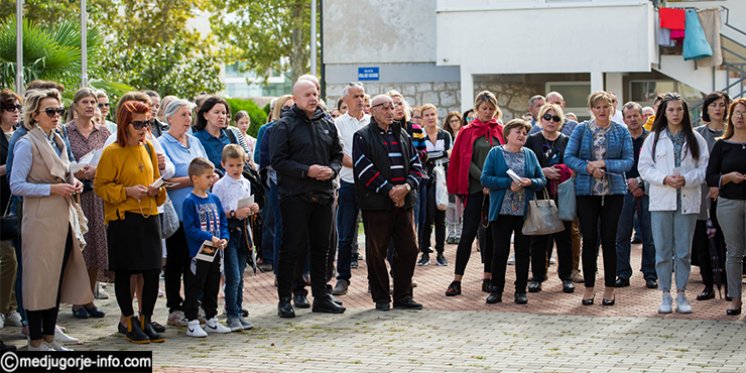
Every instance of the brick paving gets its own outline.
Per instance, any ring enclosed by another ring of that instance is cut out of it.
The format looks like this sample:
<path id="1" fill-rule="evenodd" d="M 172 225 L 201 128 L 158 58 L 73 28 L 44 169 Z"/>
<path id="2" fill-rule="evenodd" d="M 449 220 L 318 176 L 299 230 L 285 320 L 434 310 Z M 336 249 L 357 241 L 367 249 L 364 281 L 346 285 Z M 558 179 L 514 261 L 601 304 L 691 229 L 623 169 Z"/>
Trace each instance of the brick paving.
<path id="1" fill-rule="evenodd" d="M 656 313 L 660 292 L 645 288 L 639 272 L 632 277 L 632 287 L 617 289 L 615 307 L 601 307 L 602 276 L 599 272 L 596 306 L 581 306 L 582 283 L 573 294 L 562 294 L 555 266 L 550 267 L 550 276 L 541 293 L 530 294 L 527 306 L 512 304 L 513 266 L 508 266 L 504 304 L 486 305 L 481 290 L 481 266 L 478 252 L 474 252 L 464 277 L 462 297 L 444 297 L 444 291 L 452 277 L 455 246 L 447 245 L 448 267 L 439 267 L 432 264 L 415 270 L 415 298 L 427 307 L 422 311 L 375 312 L 367 290 L 365 264 L 354 270 L 350 294 L 340 297 L 348 308 L 344 315 L 314 314 L 307 310 L 296 310 L 298 317 L 289 321 L 275 316 L 276 295 L 272 275 L 267 273 L 246 277 L 248 306 L 255 329 L 251 331 L 214 336 L 199 341 L 186 337 L 182 328 L 168 328 L 165 344 L 140 346 L 127 343 L 115 330 L 118 314 L 115 300 L 96 301 L 109 314 L 104 319 L 79 320 L 72 318 L 69 306 L 63 305 L 59 323 L 86 343 L 75 348 L 81 350 L 153 350 L 156 372 L 287 372 L 291 371 L 330 372 L 474 372 L 481 371 L 600 372 L 633 371 L 674 372 L 733 372 L 744 371 L 746 343 L 744 317 L 733 318 L 725 315 L 726 301 L 717 299 L 704 302 L 692 301 L 694 314 L 661 316 Z M 692 270 L 689 293 L 692 300 L 702 288 L 697 267 Z M 26 343 L 16 338 L 19 328 L 6 327 L 0 330 L 3 339 L 22 346 Z M 165 299 L 159 298 L 155 318 L 162 322 L 166 319 Z M 639 263 L 639 245 L 633 245 L 633 263 Z"/>

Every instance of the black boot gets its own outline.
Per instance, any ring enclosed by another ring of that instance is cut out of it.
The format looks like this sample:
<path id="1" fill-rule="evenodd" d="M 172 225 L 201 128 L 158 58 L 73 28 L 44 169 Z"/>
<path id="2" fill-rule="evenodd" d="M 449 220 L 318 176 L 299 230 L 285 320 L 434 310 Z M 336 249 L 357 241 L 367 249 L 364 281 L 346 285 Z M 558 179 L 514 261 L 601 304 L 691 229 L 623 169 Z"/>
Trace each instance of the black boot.
<path id="1" fill-rule="evenodd" d="M 147 335 L 151 343 L 164 343 L 164 338 L 157 332 L 154 329 L 151 322 L 151 316 L 140 315 L 140 327 L 143 332 Z"/>
<path id="2" fill-rule="evenodd" d="M 279 299 L 278 308 L 278 316 L 282 318 L 295 318 L 295 313 L 293 307 L 291 304 L 291 297 L 283 297 Z"/>
<path id="3" fill-rule="evenodd" d="M 127 331 L 125 336 L 131 343 L 140 344 L 146 344 L 150 343 L 150 338 L 141 329 L 139 320 L 135 316 L 131 316 L 126 318 L 127 327 Z"/>

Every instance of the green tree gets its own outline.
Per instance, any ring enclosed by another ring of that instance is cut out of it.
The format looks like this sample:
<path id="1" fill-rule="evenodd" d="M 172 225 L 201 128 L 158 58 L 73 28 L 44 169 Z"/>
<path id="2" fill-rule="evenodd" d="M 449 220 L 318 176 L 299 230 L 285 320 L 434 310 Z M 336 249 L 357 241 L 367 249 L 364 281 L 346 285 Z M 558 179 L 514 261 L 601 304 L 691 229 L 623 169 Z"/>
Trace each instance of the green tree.
<path id="1" fill-rule="evenodd" d="M 266 80 L 272 71 L 284 73 L 288 72 L 293 81 L 303 74 L 309 72 L 310 58 L 310 34 L 311 0 L 267 0 L 263 1 L 245 0 L 210 0 L 209 8 L 212 13 L 211 20 L 212 30 L 223 45 L 227 63 L 239 62 L 243 71 L 252 70 Z"/>

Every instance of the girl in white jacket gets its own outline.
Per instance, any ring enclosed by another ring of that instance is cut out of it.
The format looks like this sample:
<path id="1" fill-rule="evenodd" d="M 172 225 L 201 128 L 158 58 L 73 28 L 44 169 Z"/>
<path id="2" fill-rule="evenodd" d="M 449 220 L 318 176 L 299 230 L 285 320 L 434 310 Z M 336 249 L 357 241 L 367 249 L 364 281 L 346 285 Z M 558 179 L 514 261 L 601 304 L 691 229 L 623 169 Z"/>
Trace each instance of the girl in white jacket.
<path id="1" fill-rule="evenodd" d="M 691 307 L 686 298 L 685 293 L 690 271 L 690 250 L 697 216 L 700 210 L 701 186 L 705 179 L 705 174 L 708 161 L 708 148 L 705 140 L 692 129 L 687 103 L 678 94 L 670 93 L 665 95 L 658 109 L 653 126 L 653 132 L 646 139 L 641 150 L 638 169 L 642 178 L 649 186 L 651 225 L 656 251 L 656 269 L 662 294 L 662 301 L 658 313 L 672 313 L 671 283 L 673 266 L 675 265 L 675 277 L 677 292 L 676 311 L 680 313 L 692 313 Z"/>

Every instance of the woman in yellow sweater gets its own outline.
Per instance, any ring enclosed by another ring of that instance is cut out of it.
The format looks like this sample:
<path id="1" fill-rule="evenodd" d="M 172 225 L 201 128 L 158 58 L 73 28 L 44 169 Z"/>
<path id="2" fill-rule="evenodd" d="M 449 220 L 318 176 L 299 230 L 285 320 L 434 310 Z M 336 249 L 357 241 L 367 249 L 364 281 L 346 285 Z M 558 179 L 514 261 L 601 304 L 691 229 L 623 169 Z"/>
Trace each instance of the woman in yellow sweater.
<path id="1" fill-rule="evenodd" d="M 94 183 L 94 191 L 104 202 L 104 219 L 107 226 L 109 269 L 115 272 L 115 290 L 119 306 L 127 325 L 126 337 L 133 343 L 163 342 L 163 338 L 152 328 L 151 319 L 158 291 L 158 279 L 161 263 L 161 232 L 157 207 L 165 202 L 166 188 L 151 185 L 160 177 L 154 146 L 145 138 L 150 120 L 150 108 L 141 102 L 127 101 L 120 106 L 117 113 L 117 141 L 104 149 L 99 164 Z M 130 288 L 130 276 L 140 273 L 144 276 L 141 319 L 134 318 Z"/>

